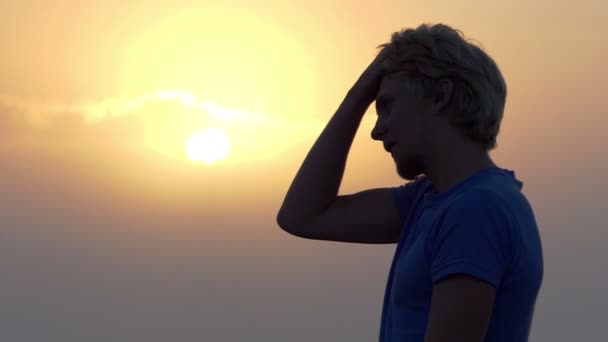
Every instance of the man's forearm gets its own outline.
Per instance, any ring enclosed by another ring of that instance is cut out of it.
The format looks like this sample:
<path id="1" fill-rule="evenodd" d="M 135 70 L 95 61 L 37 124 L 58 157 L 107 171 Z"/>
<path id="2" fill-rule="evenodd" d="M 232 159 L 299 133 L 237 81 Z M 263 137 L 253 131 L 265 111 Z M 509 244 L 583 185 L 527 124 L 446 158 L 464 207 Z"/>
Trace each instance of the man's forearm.
<path id="1" fill-rule="evenodd" d="M 310 217 L 323 212 L 336 199 L 342 179 L 349 151 L 363 116 L 370 104 L 361 103 L 357 94 L 351 89 L 310 150 L 295 177 L 288 191 L 278 215 L 278 220 L 284 222 Z"/>

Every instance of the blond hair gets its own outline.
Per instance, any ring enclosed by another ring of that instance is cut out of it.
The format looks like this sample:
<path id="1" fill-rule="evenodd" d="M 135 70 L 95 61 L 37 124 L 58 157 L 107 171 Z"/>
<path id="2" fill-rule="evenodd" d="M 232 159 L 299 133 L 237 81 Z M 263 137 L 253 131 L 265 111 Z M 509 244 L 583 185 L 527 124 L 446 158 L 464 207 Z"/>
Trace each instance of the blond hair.
<path id="1" fill-rule="evenodd" d="M 506 83 L 496 63 L 478 46 L 472 43 L 471 39 L 465 38 L 462 32 L 443 24 L 423 24 L 415 29 L 409 28 L 393 33 L 390 42 L 382 44 L 377 48 L 391 48 L 392 52 L 387 57 L 385 65 L 389 73 L 407 73 L 406 88 L 414 93 L 417 98 L 431 98 L 436 81 L 441 78 L 449 78 L 454 84 L 451 102 L 454 109 L 448 118 L 449 123 L 460 130 L 464 135 L 481 144 L 489 151 L 497 146 L 496 139 L 499 132 L 507 94 Z"/>

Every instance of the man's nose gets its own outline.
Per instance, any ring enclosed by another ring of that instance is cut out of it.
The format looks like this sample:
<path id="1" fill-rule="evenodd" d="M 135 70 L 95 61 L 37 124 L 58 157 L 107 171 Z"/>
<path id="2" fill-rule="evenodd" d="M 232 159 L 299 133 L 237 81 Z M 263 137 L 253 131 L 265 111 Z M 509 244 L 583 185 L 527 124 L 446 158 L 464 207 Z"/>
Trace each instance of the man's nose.
<path id="1" fill-rule="evenodd" d="M 385 134 L 385 130 L 384 125 L 381 124 L 380 120 L 378 120 L 375 125 L 371 132 L 371 138 L 374 140 L 382 141 Z"/>

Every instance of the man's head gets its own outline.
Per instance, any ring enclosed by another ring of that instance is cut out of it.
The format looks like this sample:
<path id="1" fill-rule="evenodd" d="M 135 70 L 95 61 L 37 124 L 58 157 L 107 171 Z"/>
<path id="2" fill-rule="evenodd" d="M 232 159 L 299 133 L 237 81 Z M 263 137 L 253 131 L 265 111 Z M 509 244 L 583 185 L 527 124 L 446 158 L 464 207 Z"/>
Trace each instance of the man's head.
<path id="1" fill-rule="evenodd" d="M 415 29 L 406 29 L 393 33 L 391 41 L 378 47 L 391 49 L 384 62 L 387 74 L 383 79 L 376 100 L 378 120 L 372 132 L 372 139 L 384 141 L 385 147 L 390 147 L 400 175 L 406 179 L 412 179 L 426 170 L 429 156 L 448 153 L 457 145 L 475 146 L 487 152 L 496 147 L 496 138 L 499 132 L 507 93 L 506 85 L 501 73 L 493 60 L 480 48 L 465 38 L 461 32 L 443 24 L 430 25 L 424 24 Z"/>

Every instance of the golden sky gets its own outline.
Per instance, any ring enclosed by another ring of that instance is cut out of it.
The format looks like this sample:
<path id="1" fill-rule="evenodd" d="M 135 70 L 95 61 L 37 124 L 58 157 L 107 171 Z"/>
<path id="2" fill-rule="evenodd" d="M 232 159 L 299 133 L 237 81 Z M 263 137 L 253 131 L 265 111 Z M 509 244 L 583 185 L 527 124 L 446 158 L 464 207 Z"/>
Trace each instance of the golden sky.
<path id="1" fill-rule="evenodd" d="M 508 96 L 497 149 L 491 153 L 497 165 L 514 170 L 535 210 L 541 230 L 546 234 L 548 256 L 566 241 L 561 236 L 572 236 L 571 226 L 600 221 L 601 203 L 608 194 L 604 182 L 607 115 L 605 93 L 608 86 L 608 2 L 604 1 L 408 1 L 291 1 L 265 0 L 231 1 L 129 1 L 91 0 L 21 1 L 11 0 L 0 3 L 0 190 L 0 225 L 16 237 L 24 227 L 49 239 L 71 241 L 69 236 L 105 238 L 105 248 L 125 251 L 116 262 L 130 264 L 135 256 L 159 261 L 164 256 L 197 256 L 196 241 L 206 241 L 215 258 L 223 255 L 216 241 L 238 237 L 243 241 L 264 236 L 265 256 L 272 260 L 291 243 L 309 262 L 299 266 L 313 271 L 322 258 L 280 232 L 274 221 L 278 207 L 303 158 L 352 85 L 377 52 L 376 46 L 389 40 L 392 32 L 424 23 L 445 23 L 463 31 L 467 37 L 477 40 L 499 66 L 507 82 Z M 341 193 L 403 183 L 380 143 L 369 139 L 375 116 L 373 105 L 364 119 L 351 150 Z M 389 245 L 369 264 L 387 272 L 392 250 Z M 145 235 L 148 246 L 132 255 L 127 246 Z M 351 259 L 365 260 L 343 248 L 343 266 L 357 269 Z M 382 271 L 368 281 L 381 294 L 386 276 Z M 596 236 L 575 241 L 598 241 L 607 234 L 593 227 Z M 229 263 L 248 253 L 240 249 Z M 102 247 L 94 252 L 112 259 Z M 194 155 L 214 161 L 192 161 Z M 188 238 L 174 234 L 188 230 Z M 215 134 L 196 136 L 207 129 Z M 376 336 L 373 323 L 368 336 Z M 168 240 L 171 247 L 157 247 Z"/>
<path id="2" fill-rule="evenodd" d="M 296 164 L 375 52 L 375 46 L 388 40 L 392 31 L 426 22 L 445 22 L 464 31 L 467 36 L 477 40 L 498 63 L 508 83 L 509 93 L 500 139 L 505 147 L 495 153 L 507 156 L 520 152 L 523 139 L 534 139 L 532 127 L 548 122 L 558 130 L 585 129 L 580 119 L 575 122 L 552 111 L 577 102 L 595 109 L 588 97 L 600 94 L 598 87 L 585 87 L 590 78 L 605 72 L 606 38 L 601 19 L 603 3 L 587 1 L 575 8 L 554 2 L 550 9 L 538 2 L 515 1 L 501 4 L 474 0 L 463 11 L 457 3 L 390 1 L 381 4 L 347 1 L 310 2 L 299 5 L 276 1 L 241 2 L 196 2 L 140 1 L 112 2 L 102 1 L 14 2 L 4 3 L 0 35 L 4 43 L 0 97 L 5 126 L 12 125 L 4 141 L 15 149 L 19 143 L 61 154 L 75 148 L 70 159 L 117 157 L 116 153 L 135 153 L 132 157 L 170 163 L 200 170 L 201 164 L 189 161 L 185 145 L 192 135 L 207 128 L 220 128 L 230 142 L 230 155 L 204 170 L 226 167 L 264 167 L 273 179 L 277 172 L 267 166 L 277 163 Z M 387 166 L 378 144 L 368 142 L 359 147 L 361 154 Z M 374 115 L 367 116 L 360 135 L 368 137 Z M 130 151 L 99 151 L 118 145 Z M 362 171 L 371 177 L 380 170 Z M 129 172 L 139 173 L 137 164 Z M 531 130 L 521 129 L 523 121 Z M 555 104 L 556 95 L 563 103 Z M 552 136 L 562 140 L 561 133 Z"/>

